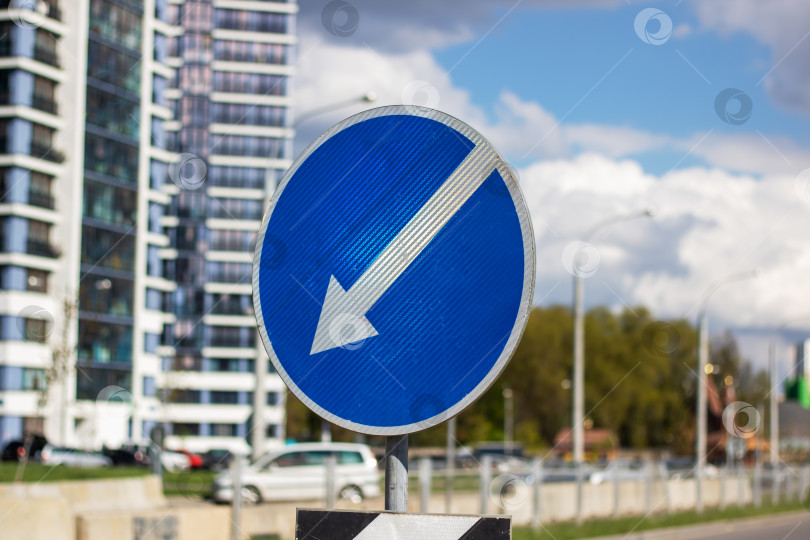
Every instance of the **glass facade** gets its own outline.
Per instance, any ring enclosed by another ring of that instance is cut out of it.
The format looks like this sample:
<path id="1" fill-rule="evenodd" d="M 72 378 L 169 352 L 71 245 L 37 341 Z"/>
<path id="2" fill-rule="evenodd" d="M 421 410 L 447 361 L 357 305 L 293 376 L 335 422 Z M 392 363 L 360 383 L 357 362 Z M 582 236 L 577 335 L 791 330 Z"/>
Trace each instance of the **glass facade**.
<path id="1" fill-rule="evenodd" d="M 85 153 L 78 319 L 78 366 L 93 377 L 77 377 L 77 398 L 94 399 L 112 381 L 131 391 L 131 370 L 133 341 L 136 233 L 140 103 L 141 51 L 143 8 L 136 2 L 90 0 L 90 17 L 87 72 Z"/>

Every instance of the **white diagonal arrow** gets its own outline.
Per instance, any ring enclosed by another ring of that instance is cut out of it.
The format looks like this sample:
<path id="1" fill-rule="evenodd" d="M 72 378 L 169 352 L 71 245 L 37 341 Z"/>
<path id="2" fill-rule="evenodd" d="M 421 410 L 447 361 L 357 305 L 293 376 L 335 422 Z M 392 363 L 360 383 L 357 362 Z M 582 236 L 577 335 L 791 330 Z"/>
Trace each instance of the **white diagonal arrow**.
<path id="1" fill-rule="evenodd" d="M 327 290 L 311 350 L 311 355 L 337 347 L 342 347 L 379 334 L 366 318 L 366 314 L 472 195 L 483 183 L 498 163 L 499 155 L 485 142 L 480 142 L 470 153 L 391 242 L 386 247 L 347 292 L 332 274 Z"/>

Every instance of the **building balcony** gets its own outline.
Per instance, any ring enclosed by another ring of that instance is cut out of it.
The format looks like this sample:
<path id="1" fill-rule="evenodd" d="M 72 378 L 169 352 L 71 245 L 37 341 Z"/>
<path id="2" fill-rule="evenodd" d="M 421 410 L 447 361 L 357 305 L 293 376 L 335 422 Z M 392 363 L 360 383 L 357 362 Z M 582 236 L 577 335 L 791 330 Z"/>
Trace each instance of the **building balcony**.
<path id="1" fill-rule="evenodd" d="M 63 153 L 55 149 L 50 145 L 36 141 L 32 141 L 31 144 L 30 155 L 42 159 L 58 163 L 62 163 L 64 161 L 65 157 Z"/>
<path id="2" fill-rule="evenodd" d="M 182 357 L 166 358 L 163 361 L 163 371 L 196 371 L 201 372 L 203 368 L 202 358 L 198 357 L 193 357 L 186 356 Z"/>
<path id="3" fill-rule="evenodd" d="M 214 61 L 247 63 L 255 63 L 281 65 L 285 65 L 287 64 L 285 56 L 273 55 L 269 54 L 265 55 L 252 53 L 222 53 L 215 55 Z"/>
<path id="4" fill-rule="evenodd" d="M 250 283 L 250 278 L 251 274 L 249 272 L 242 275 L 234 273 L 213 272 L 209 274 L 208 282 L 217 283 L 235 284 L 236 283 Z"/>
<path id="5" fill-rule="evenodd" d="M 53 210 L 55 207 L 55 200 L 53 196 L 49 194 L 31 190 L 28 194 L 28 204 L 34 206 Z"/>
<path id="6" fill-rule="evenodd" d="M 255 247 L 252 241 L 248 242 L 237 242 L 215 241 L 217 242 L 212 242 L 209 249 L 212 251 L 243 252 L 253 252 Z"/>
<path id="7" fill-rule="evenodd" d="M 51 97 L 41 96 L 35 94 L 32 98 L 32 107 L 39 110 L 53 114 L 57 114 L 57 106 L 56 101 Z"/>
<path id="8" fill-rule="evenodd" d="M 285 22 L 252 23 L 248 22 L 247 24 L 241 21 L 231 20 L 217 21 L 217 29 L 252 32 L 285 34 L 287 26 Z"/>
<path id="9" fill-rule="evenodd" d="M 26 253 L 33 255 L 42 256 L 52 258 L 58 258 L 61 254 L 59 250 L 53 246 L 50 242 L 34 239 L 28 239 L 26 246 Z"/>
<path id="10" fill-rule="evenodd" d="M 209 218 L 213 218 L 235 220 L 261 221 L 264 214 L 263 208 L 246 208 L 232 211 L 225 207 L 219 205 L 215 205 L 208 211 L 207 216 Z"/>
<path id="11" fill-rule="evenodd" d="M 223 336 L 211 336 L 209 347 L 224 348 L 255 348 L 255 339 L 247 339 L 243 340 L 235 337 Z"/>
<path id="12" fill-rule="evenodd" d="M 214 114 L 214 122 L 219 124 L 240 125 L 246 125 L 266 127 L 285 127 L 285 122 L 281 115 L 269 116 L 264 116 L 256 114 L 231 114 L 228 112 L 218 112 Z"/>
<path id="13" fill-rule="evenodd" d="M 239 316 L 254 315 L 253 305 L 246 306 L 236 303 L 228 303 L 222 302 L 213 306 L 210 312 L 213 315 L 226 315 Z"/>

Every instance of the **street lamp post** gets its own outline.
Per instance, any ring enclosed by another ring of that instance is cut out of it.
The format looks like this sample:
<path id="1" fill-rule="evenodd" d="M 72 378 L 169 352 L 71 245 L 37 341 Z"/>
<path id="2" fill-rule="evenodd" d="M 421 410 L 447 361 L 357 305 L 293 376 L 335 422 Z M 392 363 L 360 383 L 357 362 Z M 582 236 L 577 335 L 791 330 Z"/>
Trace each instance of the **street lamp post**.
<path id="1" fill-rule="evenodd" d="M 376 92 L 370 90 L 360 96 L 323 106 L 310 110 L 298 115 L 293 124 L 293 127 L 296 127 L 305 121 L 316 116 L 327 113 L 360 103 L 373 103 L 377 98 Z"/>
<path id="2" fill-rule="evenodd" d="M 504 403 L 504 447 L 505 455 L 512 456 L 514 420 L 513 399 L 513 391 L 509 388 L 505 388 L 503 391 Z"/>
<path id="3" fill-rule="evenodd" d="M 716 281 L 708 288 L 699 305 L 699 314 L 698 318 L 699 330 L 698 363 L 697 415 L 696 454 L 696 513 L 702 513 L 704 505 L 703 494 L 703 483 L 704 471 L 707 449 L 707 381 L 709 361 L 709 339 L 707 309 L 708 303 L 712 295 L 722 286 L 729 283 L 754 278 L 759 274 L 758 270 L 754 270 L 724 277 Z"/>
<path id="4" fill-rule="evenodd" d="M 584 294 L 583 277 L 574 263 L 572 266 L 574 283 L 574 341 L 573 362 L 574 366 L 573 381 L 573 398 L 574 404 L 572 422 L 573 448 L 573 462 L 580 463 L 584 461 L 584 431 L 583 427 L 584 417 Z M 621 215 L 602 221 L 592 228 L 584 238 L 584 242 L 588 242 L 601 230 L 608 226 L 632 219 L 653 216 L 653 212 L 650 208 L 640 212 L 628 215 Z"/>
<path id="5" fill-rule="evenodd" d="M 777 392 L 778 384 L 778 374 L 776 356 L 776 344 L 774 340 L 769 345 L 769 367 L 770 391 L 769 395 L 770 415 L 770 463 L 775 467 L 779 460 L 778 440 L 779 436 L 779 418 Z"/>
<path id="6" fill-rule="evenodd" d="M 573 460 L 577 467 L 577 523 L 582 521 L 583 487 L 581 469 L 584 458 L 584 313 L 583 305 L 584 301 L 584 286 L 579 268 L 574 262 L 572 269 L 574 284 L 574 339 L 573 362 L 573 388 L 572 433 Z M 601 230 L 608 226 L 616 224 L 632 219 L 653 216 L 653 210 L 645 209 L 640 212 L 627 215 L 620 215 L 604 220 L 592 228 L 583 239 L 587 244 Z"/>

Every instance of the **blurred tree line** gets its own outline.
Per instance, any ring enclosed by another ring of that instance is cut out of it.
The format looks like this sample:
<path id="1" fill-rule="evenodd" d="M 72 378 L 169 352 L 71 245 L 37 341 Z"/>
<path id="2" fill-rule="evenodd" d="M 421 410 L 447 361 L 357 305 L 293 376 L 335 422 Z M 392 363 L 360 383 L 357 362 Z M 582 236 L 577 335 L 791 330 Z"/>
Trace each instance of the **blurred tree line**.
<path id="1" fill-rule="evenodd" d="M 594 308 L 585 316 L 585 410 L 594 428 L 608 428 L 616 433 L 623 448 L 667 448 L 677 454 L 693 453 L 698 338 L 696 329 L 687 319 L 657 321 L 646 308 L 639 307 L 616 314 L 605 308 Z M 560 306 L 536 307 L 531 311 L 525 332 L 513 358 L 500 378 L 478 401 L 458 416 L 457 437 L 460 444 L 504 440 L 504 388 L 511 388 L 514 396 L 515 439 L 532 449 L 550 448 L 558 431 L 571 426 L 572 378 L 572 316 L 569 308 Z M 731 380 L 737 399 L 757 405 L 764 402 L 768 391 L 768 377 L 764 371 L 754 372 L 750 363 L 742 359 L 733 336 L 728 332 L 711 342 L 711 362 L 715 367 L 712 377 L 718 390 Z M 320 440 L 321 420 L 288 392 L 287 405 L 287 437 L 297 440 Z M 446 441 L 446 424 L 410 436 L 411 446 L 443 446 Z M 332 440 L 355 441 L 356 434 L 332 425 Z M 383 438 L 368 437 L 368 443 L 384 445 Z"/>

